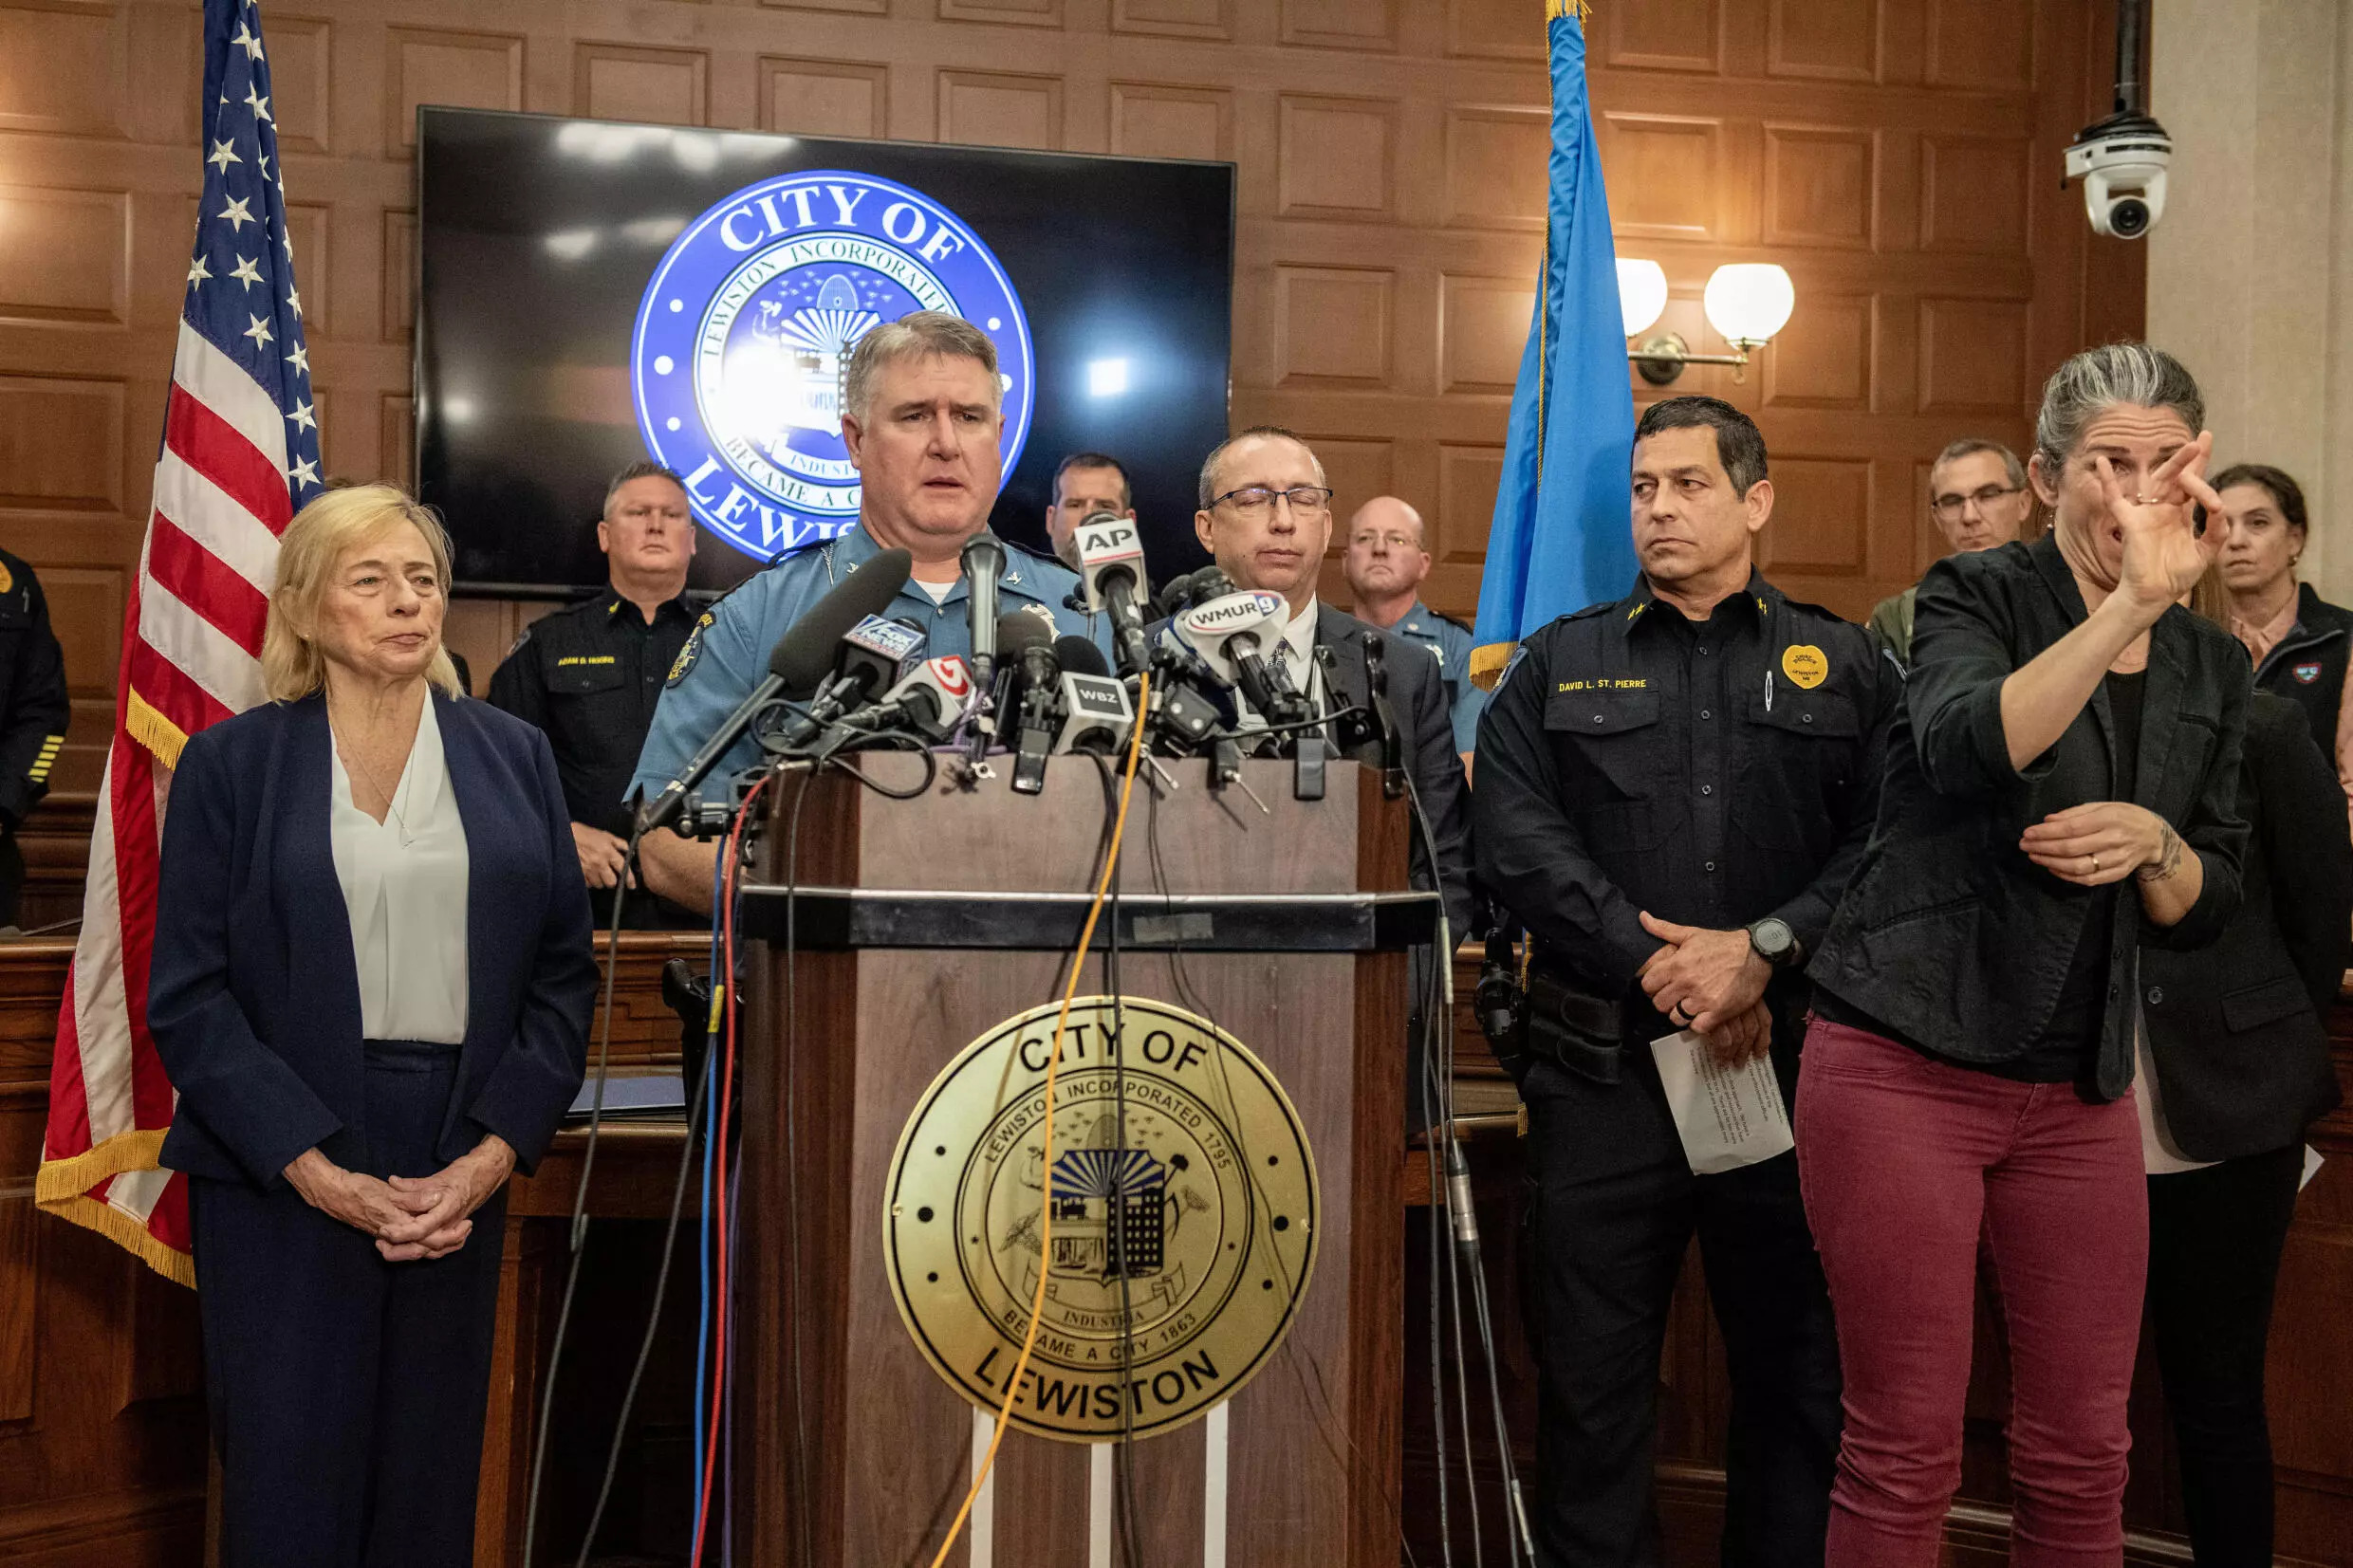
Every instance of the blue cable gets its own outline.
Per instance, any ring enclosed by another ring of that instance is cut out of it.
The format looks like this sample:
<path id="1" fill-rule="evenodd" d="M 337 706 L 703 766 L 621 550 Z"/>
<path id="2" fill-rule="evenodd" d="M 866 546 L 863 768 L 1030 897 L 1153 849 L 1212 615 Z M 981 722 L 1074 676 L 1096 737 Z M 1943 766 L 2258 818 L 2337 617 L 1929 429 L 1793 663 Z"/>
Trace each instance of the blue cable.
<path id="1" fill-rule="evenodd" d="M 705 1138 L 698 1231 L 700 1282 L 693 1433 L 691 1445 L 694 1479 L 692 1522 L 702 1519 L 705 1489 L 709 1481 L 704 1469 L 704 1403 L 713 1306 L 713 1213 L 712 1197 L 716 1131 L 717 1086 L 713 1085 L 704 1097 Z M 714 916 L 709 964 L 714 988 L 732 983 L 732 976 L 720 972 L 720 926 Z M 703 1072 L 706 1079 L 718 1067 L 718 1043 L 707 1030 Z M 723 875 L 724 851 L 714 861 L 713 905 L 717 908 Z"/>

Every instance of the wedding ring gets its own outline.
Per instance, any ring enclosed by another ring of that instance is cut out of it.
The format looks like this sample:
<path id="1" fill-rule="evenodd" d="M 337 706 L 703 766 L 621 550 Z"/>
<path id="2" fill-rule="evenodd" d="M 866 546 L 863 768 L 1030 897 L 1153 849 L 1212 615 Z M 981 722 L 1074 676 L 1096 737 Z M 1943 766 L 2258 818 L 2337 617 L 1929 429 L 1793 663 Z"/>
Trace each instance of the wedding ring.
<path id="1" fill-rule="evenodd" d="M 2096 875 L 2100 870 L 2100 861 L 2096 852 L 2089 855 L 2092 873 Z"/>

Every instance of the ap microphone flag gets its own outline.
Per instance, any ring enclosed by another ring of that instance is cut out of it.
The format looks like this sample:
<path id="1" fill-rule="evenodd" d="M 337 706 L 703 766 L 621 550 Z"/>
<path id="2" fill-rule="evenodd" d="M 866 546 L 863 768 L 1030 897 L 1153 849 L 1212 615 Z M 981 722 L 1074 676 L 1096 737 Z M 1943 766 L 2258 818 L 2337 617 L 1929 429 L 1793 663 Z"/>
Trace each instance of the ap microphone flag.
<path id="1" fill-rule="evenodd" d="M 1610 219 L 1586 91 L 1582 0 L 1547 0 L 1552 104 L 1547 229 L 1535 310 L 1510 415 L 1503 472 L 1489 540 L 1470 668 L 1474 682 L 1491 688 L 1521 638 L 1560 616 L 1625 593 L 1636 573 L 1630 524 L 1630 462 L 1634 419 Z"/>

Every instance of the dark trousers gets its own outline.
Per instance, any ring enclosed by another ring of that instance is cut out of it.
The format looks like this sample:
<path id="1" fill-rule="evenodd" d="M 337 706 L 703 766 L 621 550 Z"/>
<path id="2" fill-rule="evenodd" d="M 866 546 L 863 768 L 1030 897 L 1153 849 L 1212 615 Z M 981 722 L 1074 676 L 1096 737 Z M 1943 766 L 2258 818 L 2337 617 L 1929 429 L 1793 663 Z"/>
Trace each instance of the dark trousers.
<path id="1" fill-rule="evenodd" d="M 2275 1283 L 2300 1183 L 2304 1151 L 2295 1145 L 2196 1171 L 2149 1177 L 2150 1253 L 2147 1293 L 2163 1391 L 2178 1447 L 2189 1534 L 2198 1568 L 2268 1568 L 2273 1558 L 2273 1472 L 2265 1400 L 2265 1361 Z"/>
<path id="2" fill-rule="evenodd" d="M 473 1231 L 459 1251 L 438 1260 L 386 1264 L 368 1236 L 309 1207 L 289 1183 L 260 1191 L 246 1184 L 192 1179 L 191 1215 L 212 1423 L 224 1474 L 222 1557 L 225 1568 L 464 1568 L 471 1560 L 506 1199 L 503 1191 L 473 1213 Z M 429 1176 L 441 1167 L 432 1153 L 456 1075 L 456 1046 L 368 1042 L 366 1174 Z"/>
<path id="3" fill-rule="evenodd" d="M 1803 1209 L 1793 1155 L 1704 1178 L 1692 1175 L 1644 1046 L 1623 1050 L 1624 1081 L 1601 1085 L 1538 1062 L 1528 1075 L 1529 1205 L 1521 1287 L 1540 1377 L 1534 1531 L 1543 1568 L 1655 1568 L 1662 1555 L 1652 1492 L 1659 1368 L 1673 1289 L 1691 1238 L 1697 1233 L 1708 1290 L 1723 1336 L 1732 1390 L 1721 1562 L 1732 1568 L 1821 1565 L 1841 1423 L 1841 1382 L 1828 1294 Z"/>

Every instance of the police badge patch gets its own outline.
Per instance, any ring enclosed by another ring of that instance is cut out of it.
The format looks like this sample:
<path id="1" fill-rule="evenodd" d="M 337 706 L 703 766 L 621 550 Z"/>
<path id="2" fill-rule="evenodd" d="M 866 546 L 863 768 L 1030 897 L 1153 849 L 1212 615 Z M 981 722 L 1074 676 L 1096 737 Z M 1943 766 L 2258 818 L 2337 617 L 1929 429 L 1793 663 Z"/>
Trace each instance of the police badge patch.
<path id="1" fill-rule="evenodd" d="M 2316 682 L 2322 672 L 2323 666 L 2317 662 L 2296 664 L 2292 669 L 2293 677 L 2301 684 L 2310 684 Z"/>
<path id="2" fill-rule="evenodd" d="M 704 633 L 714 622 L 714 612 L 707 611 L 699 617 L 680 649 L 666 676 L 665 686 L 676 687 L 691 670 L 698 655 Z"/>
<path id="3" fill-rule="evenodd" d="M 830 169 L 781 176 L 746 187 L 706 211 L 678 236 L 656 269 L 639 304 L 629 365 L 633 398 L 648 451 L 685 476 L 693 512 L 711 530 L 756 559 L 842 534 L 859 515 L 859 480 L 840 434 L 843 377 L 853 346 L 871 328 L 919 308 L 954 313 L 984 330 L 996 345 L 1004 392 L 1003 467 L 1010 472 L 1027 438 L 1033 404 L 1033 351 L 1025 315 L 1005 270 L 980 238 L 952 212 L 915 190 L 870 175 Z"/>

